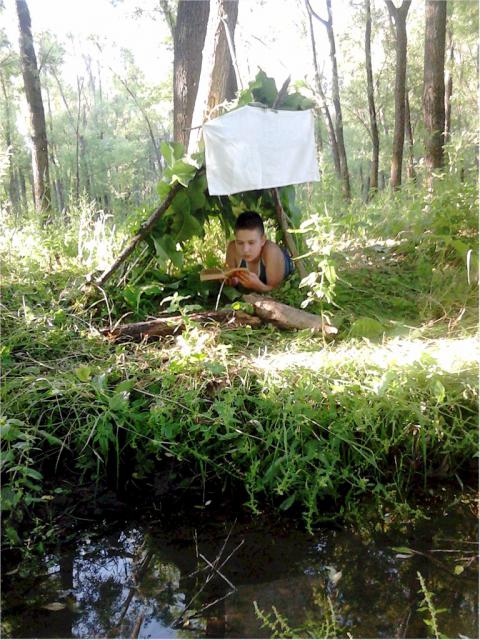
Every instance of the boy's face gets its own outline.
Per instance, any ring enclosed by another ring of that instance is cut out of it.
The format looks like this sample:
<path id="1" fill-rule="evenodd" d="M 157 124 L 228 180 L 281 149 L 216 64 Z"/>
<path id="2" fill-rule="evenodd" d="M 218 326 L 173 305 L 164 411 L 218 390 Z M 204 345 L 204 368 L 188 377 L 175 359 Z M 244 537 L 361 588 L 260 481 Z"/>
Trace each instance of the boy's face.
<path id="1" fill-rule="evenodd" d="M 250 229 L 240 229 L 235 232 L 235 243 L 237 254 L 241 259 L 245 259 L 248 262 L 252 262 L 259 258 L 263 247 L 265 245 L 266 239 L 265 235 L 258 229 L 248 230 Z"/>

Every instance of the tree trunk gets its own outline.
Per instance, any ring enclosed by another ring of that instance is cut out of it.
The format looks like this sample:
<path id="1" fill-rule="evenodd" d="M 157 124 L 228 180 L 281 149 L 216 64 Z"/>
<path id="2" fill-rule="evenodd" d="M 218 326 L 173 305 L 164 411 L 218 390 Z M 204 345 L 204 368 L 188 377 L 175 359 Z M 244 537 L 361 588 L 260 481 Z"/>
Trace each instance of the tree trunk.
<path id="1" fill-rule="evenodd" d="M 223 20 L 227 22 L 230 32 L 233 37 L 238 11 L 238 3 L 234 0 L 210 0 L 210 10 L 205 41 L 202 53 L 202 63 L 196 98 L 192 118 L 193 128 L 190 133 L 188 148 L 189 154 L 197 151 L 201 136 L 201 126 L 217 105 L 233 95 L 227 96 L 227 89 L 231 87 L 231 76 L 233 64 L 228 47 L 228 42 L 225 31 Z"/>
<path id="2" fill-rule="evenodd" d="M 444 76 L 445 62 L 446 16 L 447 2 L 435 0 L 426 0 L 425 10 L 425 40 L 423 101 L 424 123 L 426 132 L 425 147 L 425 160 L 428 184 L 432 187 L 433 171 L 443 167 L 444 161 L 443 153 L 444 143 L 445 115 L 445 80 Z"/>
<path id="3" fill-rule="evenodd" d="M 27 210 L 28 206 L 27 192 L 25 176 L 22 170 L 18 168 L 17 176 L 22 206 L 22 210 L 25 211 Z"/>
<path id="4" fill-rule="evenodd" d="M 318 66 L 315 37 L 314 32 L 311 7 L 309 0 L 305 0 L 309 20 L 310 34 L 313 58 L 315 74 L 316 87 L 321 100 L 323 111 L 325 116 L 325 120 L 334 164 L 335 172 L 338 178 L 341 179 L 340 159 L 339 155 L 338 146 L 333 123 L 325 94 L 322 87 L 320 74 Z"/>
<path id="5" fill-rule="evenodd" d="M 326 27 L 330 48 L 330 56 L 332 68 L 332 96 L 335 113 L 335 134 L 337 143 L 343 194 L 346 200 L 351 200 L 350 180 L 348 168 L 347 158 L 344 141 L 343 126 L 343 121 L 340 97 L 335 38 L 333 28 L 333 24 L 331 0 L 326 0 L 326 4 L 328 13 L 328 21 L 322 18 L 309 6 L 309 11 Z"/>
<path id="6" fill-rule="evenodd" d="M 374 96 L 374 90 L 373 75 L 371 53 L 371 27 L 372 25 L 370 0 L 365 0 L 366 18 L 365 41 L 366 72 L 367 76 L 367 93 L 369 110 L 370 124 L 372 143 L 372 160 L 371 164 L 369 193 L 375 193 L 378 189 L 379 150 L 379 137 Z"/>
<path id="7" fill-rule="evenodd" d="M 34 183 L 34 198 L 36 211 L 41 214 L 45 221 L 45 213 L 51 209 L 51 201 L 49 180 L 48 147 L 45 119 L 38 68 L 31 30 L 31 20 L 26 0 L 16 0 L 16 6 L 18 18 L 20 35 L 20 49 L 25 92 L 30 114 L 32 134 L 32 163 Z"/>
<path id="8" fill-rule="evenodd" d="M 174 140 L 181 143 L 186 148 L 188 144 L 193 113 L 202 64 L 202 50 L 204 45 L 209 13 L 209 2 L 202 0 L 179 0 L 174 35 Z"/>
<path id="9" fill-rule="evenodd" d="M 454 54 L 454 46 L 452 30 L 448 29 L 448 64 L 445 77 L 445 114 L 444 137 L 445 144 L 449 142 L 451 133 L 451 99 L 453 91 L 453 76 Z"/>
<path id="10" fill-rule="evenodd" d="M 328 17 L 327 30 L 330 46 L 330 54 L 332 66 L 332 88 L 333 100 L 335 111 L 335 128 L 339 154 L 343 194 L 347 200 L 351 200 L 350 180 L 348 168 L 347 158 L 344 140 L 342 111 L 341 107 L 339 87 L 338 70 L 336 56 L 336 50 L 331 5 L 331 0 L 326 0 L 328 12 Z"/>
<path id="11" fill-rule="evenodd" d="M 390 14 L 394 21 L 396 33 L 396 64 L 395 87 L 395 118 L 391 167 L 390 180 L 391 189 L 396 190 L 401 186 L 402 176 L 402 170 L 403 152 L 405 133 L 405 95 L 407 52 L 407 43 L 406 20 L 411 0 L 402 0 L 401 6 L 397 8 L 394 4 L 392 0 L 385 0 Z"/>
<path id="12" fill-rule="evenodd" d="M 409 102 L 409 93 L 407 89 L 405 97 L 406 101 L 405 109 L 406 108 L 405 118 L 406 128 L 406 134 L 408 141 L 408 146 L 409 152 L 407 168 L 407 178 L 411 180 L 416 180 L 416 175 L 414 167 L 414 145 L 413 132 L 411 124 L 411 118 Z"/>
<path id="13" fill-rule="evenodd" d="M 55 209 L 59 212 L 63 212 L 64 208 L 64 203 L 63 192 L 60 180 L 60 171 L 56 156 L 56 146 L 54 142 L 53 129 L 53 120 L 49 88 L 47 82 L 45 82 L 46 93 L 47 97 L 48 127 L 48 134 L 50 139 L 49 148 L 49 160 L 51 168 L 53 187 L 53 192 L 55 195 Z M 52 195 L 52 203 L 53 201 L 53 193 Z"/>
<path id="14" fill-rule="evenodd" d="M 7 88 L 7 83 L 0 68 L 0 83 L 4 99 L 5 109 L 5 127 L 4 125 L 6 150 L 8 154 L 8 197 L 12 210 L 17 213 L 19 204 L 19 196 L 14 173 L 13 156 L 12 131 L 11 104 L 10 97 Z"/>

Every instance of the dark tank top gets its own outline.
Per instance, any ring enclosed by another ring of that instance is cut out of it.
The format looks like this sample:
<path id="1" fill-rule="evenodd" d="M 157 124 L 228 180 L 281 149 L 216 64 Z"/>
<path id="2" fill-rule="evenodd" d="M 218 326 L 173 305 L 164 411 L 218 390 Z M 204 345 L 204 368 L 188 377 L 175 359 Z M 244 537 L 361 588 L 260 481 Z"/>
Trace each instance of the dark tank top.
<path id="1" fill-rule="evenodd" d="M 267 284 L 267 280 L 266 269 L 264 264 L 262 260 L 260 260 L 259 265 L 259 272 L 258 276 L 260 280 L 263 284 Z M 242 259 L 239 265 L 239 267 L 244 268 L 248 268 L 246 261 Z"/>

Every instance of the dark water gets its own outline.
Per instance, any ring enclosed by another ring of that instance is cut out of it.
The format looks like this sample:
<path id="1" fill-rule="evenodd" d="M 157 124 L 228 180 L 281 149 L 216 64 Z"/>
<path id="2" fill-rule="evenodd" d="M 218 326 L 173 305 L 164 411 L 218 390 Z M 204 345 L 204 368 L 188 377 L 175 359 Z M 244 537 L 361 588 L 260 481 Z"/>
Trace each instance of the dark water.
<path id="1" fill-rule="evenodd" d="M 377 531 L 372 534 L 329 528 L 321 529 L 311 536 L 288 523 L 276 524 L 260 519 L 243 522 L 212 522 L 194 525 L 153 522 L 111 526 L 107 535 L 105 524 L 79 534 L 77 543 L 61 546 L 28 576 L 4 575 L 2 637 L 65 638 L 134 637 L 146 638 L 203 637 L 270 638 L 273 632 L 263 627 L 254 610 L 253 601 L 268 615 L 274 605 L 293 629 L 311 623 L 318 630 L 309 637 L 317 637 L 331 600 L 341 637 L 374 638 L 421 638 L 430 636 L 423 620 L 429 613 L 418 611 L 422 598 L 417 571 L 424 577 L 436 609 L 448 609 L 438 615 L 439 632 L 450 638 L 478 638 L 477 519 L 466 506 L 461 513 L 442 512 L 400 532 Z M 407 547 L 417 551 L 413 554 L 396 551 L 391 547 Z M 212 572 L 203 558 L 215 564 L 219 572 Z M 463 567 L 462 572 L 455 576 L 455 567 Z M 187 614 L 183 609 L 193 599 Z M 296 630 L 296 638 L 306 634 Z"/>

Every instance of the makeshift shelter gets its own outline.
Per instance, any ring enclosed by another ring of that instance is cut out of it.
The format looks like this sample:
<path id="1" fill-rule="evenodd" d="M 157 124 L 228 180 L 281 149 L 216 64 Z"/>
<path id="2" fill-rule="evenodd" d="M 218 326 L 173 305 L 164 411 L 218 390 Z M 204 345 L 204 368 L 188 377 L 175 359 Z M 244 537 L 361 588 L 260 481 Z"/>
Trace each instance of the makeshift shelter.
<path id="1" fill-rule="evenodd" d="M 210 195 L 229 195 L 245 191 L 265 189 L 320 180 L 315 146 L 313 113 L 311 109 L 303 111 L 288 111 L 247 105 L 211 120 L 203 125 L 207 181 Z"/>

